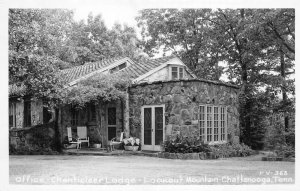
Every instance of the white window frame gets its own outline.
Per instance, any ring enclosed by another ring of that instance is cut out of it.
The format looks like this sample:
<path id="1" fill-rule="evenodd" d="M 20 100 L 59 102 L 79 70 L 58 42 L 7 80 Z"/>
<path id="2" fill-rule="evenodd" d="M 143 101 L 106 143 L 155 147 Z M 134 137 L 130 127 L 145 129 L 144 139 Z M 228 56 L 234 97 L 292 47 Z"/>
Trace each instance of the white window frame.
<path id="1" fill-rule="evenodd" d="M 204 139 L 204 143 L 213 144 L 223 143 L 227 142 L 227 106 L 221 105 L 201 104 L 203 105 L 199 105 L 199 114 L 198 120 L 199 132 L 199 136 L 201 136 L 200 130 L 201 132 L 200 119 L 200 107 L 204 107 Z M 211 141 L 208 141 L 208 121 L 207 108 L 210 107 L 211 107 L 212 110 L 211 111 L 212 118 L 211 119 L 212 124 L 210 128 L 211 128 Z M 215 121 L 215 116 L 214 109 L 217 108 L 218 108 L 217 117 L 218 127 L 218 138 L 219 139 L 215 140 L 215 129 L 214 125 Z M 224 114 L 223 117 L 225 118 L 224 119 L 221 117 L 222 113 L 221 111 L 223 107 Z M 222 132 L 224 130 L 223 136 L 224 134 L 224 139 L 222 139 Z M 222 120 L 224 123 L 224 128 L 221 124 Z"/>
<path id="2" fill-rule="evenodd" d="M 185 77 L 185 67 L 180 65 L 170 65 L 169 72 L 170 80 L 177 80 L 184 79 Z M 172 68 L 177 68 L 177 79 L 173 79 L 173 75 L 171 74 L 173 73 Z M 182 76 L 180 79 L 180 69 L 182 69 Z"/>
<path id="3" fill-rule="evenodd" d="M 16 128 L 17 125 L 16 124 L 17 107 L 17 103 L 16 102 L 13 102 L 9 103 L 9 111 L 10 109 L 9 113 L 9 117 L 12 112 L 13 121 L 11 122 L 13 122 L 12 126 L 9 127 L 12 128 Z"/>
<path id="4" fill-rule="evenodd" d="M 117 108 L 113 106 L 109 107 L 107 107 L 106 110 L 106 124 L 107 126 L 106 137 L 108 140 L 108 129 L 110 128 L 114 128 L 116 129 L 116 133 L 115 138 L 117 135 L 117 129 L 118 131 L 117 127 L 118 119 L 117 112 Z M 109 124 L 108 121 L 109 116 L 108 114 L 108 110 L 111 108 L 115 109 L 115 113 L 116 111 L 115 115 L 116 119 L 115 124 Z M 110 141 L 109 139 L 108 141 Z"/>
<path id="5" fill-rule="evenodd" d="M 220 107 L 220 112 L 219 110 L 220 114 L 220 139 L 221 141 L 225 141 L 227 140 L 226 136 L 227 138 L 227 118 L 226 107 Z M 222 108 L 224 111 L 224 115 L 222 119 L 222 116 Z M 224 122 L 224 126 L 223 128 L 222 122 Z M 224 139 L 223 137 L 222 135 L 224 135 Z M 221 131 L 224 130 L 224 132 Z"/>
<path id="6" fill-rule="evenodd" d="M 162 107 L 163 109 L 163 138 L 162 142 L 166 141 L 165 140 L 165 104 L 160 104 L 162 105 L 145 105 L 141 107 L 141 123 L 142 121 L 141 128 L 141 142 L 142 150 L 146 150 L 161 151 L 161 149 L 160 145 L 155 145 L 155 108 L 158 107 Z M 152 141 L 151 139 L 152 144 L 150 145 L 144 145 L 144 109 L 147 108 L 151 108 L 151 125 L 152 125 L 151 129 Z"/>
<path id="7" fill-rule="evenodd" d="M 204 142 L 206 141 L 206 118 L 205 120 L 206 116 L 206 107 L 204 105 L 200 105 L 199 108 L 199 115 L 198 119 L 199 123 L 199 132 L 200 140 Z M 203 111 L 202 113 L 200 107 L 203 107 Z M 200 116 L 201 114 L 202 116 L 202 117 Z"/>
<path id="8" fill-rule="evenodd" d="M 213 111 L 213 106 L 211 105 L 207 105 L 206 108 L 206 117 L 205 115 L 206 123 L 206 141 L 209 142 L 213 142 L 214 133 L 213 132 L 213 124 L 214 120 Z M 208 107 L 209 108 L 211 109 L 209 113 L 208 111 Z M 208 119 L 210 114 L 211 117 L 209 121 Z M 211 139 L 208 139 L 209 138 Z"/>

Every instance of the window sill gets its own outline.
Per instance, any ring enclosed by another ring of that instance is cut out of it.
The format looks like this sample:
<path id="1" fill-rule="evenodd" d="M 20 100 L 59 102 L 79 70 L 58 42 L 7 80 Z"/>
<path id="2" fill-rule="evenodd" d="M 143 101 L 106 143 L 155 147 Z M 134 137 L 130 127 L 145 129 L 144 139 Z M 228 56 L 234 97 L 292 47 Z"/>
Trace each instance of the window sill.
<path id="1" fill-rule="evenodd" d="M 224 140 L 225 141 L 219 141 L 207 142 L 209 143 L 205 142 L 209 145 L 215 145 L 224 144 L 228 142 Z"/>

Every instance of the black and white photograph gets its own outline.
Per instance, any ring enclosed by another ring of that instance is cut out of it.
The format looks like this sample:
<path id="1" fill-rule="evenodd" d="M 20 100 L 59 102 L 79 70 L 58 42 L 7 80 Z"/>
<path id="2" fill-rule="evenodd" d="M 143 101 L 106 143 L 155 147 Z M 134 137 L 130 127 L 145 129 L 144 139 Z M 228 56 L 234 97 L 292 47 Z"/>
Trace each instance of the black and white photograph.
<path id="1" fill-rule="evenodd" d="M 274 1 L 253 1 L 251 5 L 236 1 L 198 1 L 118 0 L 52 1 L 24 1 L 0 2 L 1 12 L 1 25 L 5 26 L 1 32 L 1 86 L 2 91 L 1 101 L 3 154 L 1 158 L 5 186 L 3 190 L 34 189 L 43 188 L 73 190 L 101 189 L 187 190 L 216 189 L 241 190 L 247 189 L 266 190 L 296 190 L 297 185 L 296 174 L 296 94 L 295 39 L 296 1 L 290 0 L 277 5 Z M 252 7 L 257 2 L 262 2 L 261 7 Z"/>

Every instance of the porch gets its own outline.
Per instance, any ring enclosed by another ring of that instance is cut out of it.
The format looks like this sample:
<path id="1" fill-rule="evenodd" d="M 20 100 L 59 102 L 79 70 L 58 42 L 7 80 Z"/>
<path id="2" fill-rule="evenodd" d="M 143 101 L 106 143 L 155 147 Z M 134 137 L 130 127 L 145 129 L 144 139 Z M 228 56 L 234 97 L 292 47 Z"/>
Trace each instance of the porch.
<path id="1" fill-rule="evenodd" d="M 91 148 L 95 144 L 101 144 L 102 148 L 106 148 L 110 140 L 115 137 L 120 137 L 121 132 L 124 132 L 127 137 L 129 133 L 126 133 L 125 127 L 124 110 L 124 103 L 118 99 L 117 101 L 104 103 L 94 103 L 90 102 L 83 107 L 78 108 L 78 107 L 71 105 L 64 105 L 60 110 L 59 122 L 60 126 L 61 138 L 63 145 L 68 143 L 69 134 L 67 130 L 69 127 L 71 130 L 71 136 L 74 138 L 78 137 L 79 132 L 78 127 L 84 127 L 85 134 L 89 139 L 89 144 Z"/>

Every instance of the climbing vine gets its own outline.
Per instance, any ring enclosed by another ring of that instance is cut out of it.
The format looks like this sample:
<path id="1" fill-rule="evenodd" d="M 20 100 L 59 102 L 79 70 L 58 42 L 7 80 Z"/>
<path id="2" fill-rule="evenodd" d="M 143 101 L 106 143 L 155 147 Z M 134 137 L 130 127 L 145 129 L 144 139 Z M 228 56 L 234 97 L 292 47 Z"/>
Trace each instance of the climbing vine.
<path id="1" fill-rule="evenodd" d="M 66 88 L 62 93 L 62 99 L 63 103 L 67 104 L 71 104 L 75 105 L 79 107 L 84 107 L 86 103 L 93 102 L 107 102 L 116 100 L 121 99 L 125 99 L 127 87 L 132 83 L 130 79 L 124 72 L 119 74 L 106 74 L 96 75 L 81 81 L 73 87 Z"/>

